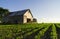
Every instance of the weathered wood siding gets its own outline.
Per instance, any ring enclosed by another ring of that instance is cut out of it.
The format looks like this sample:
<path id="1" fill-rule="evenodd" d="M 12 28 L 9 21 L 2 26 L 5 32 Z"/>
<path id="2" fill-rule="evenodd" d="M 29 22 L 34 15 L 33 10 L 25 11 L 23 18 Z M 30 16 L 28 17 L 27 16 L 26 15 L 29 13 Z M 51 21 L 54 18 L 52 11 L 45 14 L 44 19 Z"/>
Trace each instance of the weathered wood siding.
<path id="1" fill-rule="evenodd" d="M 15 22 L 19 23 L 23 23 L 23 17 L 21 16 L 14 16 L 10 18 L 9 21 L 13 22 L 11 23 L 17 23 Z"/>
<path id="2" fill-rule="evenodd" d="M 4 22 L 9 23 L 17 23 L 15 22 L 19 23 L 23 23 L 23 16 L 9 16 L 7 20 Z M 5 19 L 6 19 L 6 18 L 5 17 Z"/>
<path id="3" fill-rule="evenodd" d="M 23 19 L 24 17 L 23 22 L 23 23 L 27 23 L 27 18 L 32 20 L 30 21 L 33 21 L 33 18 L 29 11 L 28 11 L 24 14 Z"/>

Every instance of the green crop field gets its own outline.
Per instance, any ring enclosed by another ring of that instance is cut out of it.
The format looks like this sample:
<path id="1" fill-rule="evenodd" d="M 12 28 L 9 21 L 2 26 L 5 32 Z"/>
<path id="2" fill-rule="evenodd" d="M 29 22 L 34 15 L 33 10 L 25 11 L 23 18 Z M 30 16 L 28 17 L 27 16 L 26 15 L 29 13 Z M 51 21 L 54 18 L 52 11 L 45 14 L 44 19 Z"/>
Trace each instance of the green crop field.
<path id="1" fill-rule="evenodd" d="M 0 39 L 60 39 L 60 24 L 56 23 L 55 24 L 53 23 L 43 23 L 39 24 L 35 23 L 37 24 L 10 24 L 12 25 L 8 24 L 9 25 L 5 24 L 7 25 L 2 25 L 1 23 L 0 27 Z"/>

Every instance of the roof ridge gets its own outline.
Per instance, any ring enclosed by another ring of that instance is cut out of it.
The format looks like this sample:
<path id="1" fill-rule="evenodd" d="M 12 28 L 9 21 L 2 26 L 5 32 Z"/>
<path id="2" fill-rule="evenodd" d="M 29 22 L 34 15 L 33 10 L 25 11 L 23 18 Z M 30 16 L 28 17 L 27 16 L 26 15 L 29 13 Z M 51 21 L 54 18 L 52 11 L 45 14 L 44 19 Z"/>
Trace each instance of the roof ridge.
<path id="1" fill-rule="evenodd" d="M 25 10 L 21 10 L 10 12 L 11 13 L 21 11 L 27 10 L 26 11 L 31 9 L 23 9 Z"/>

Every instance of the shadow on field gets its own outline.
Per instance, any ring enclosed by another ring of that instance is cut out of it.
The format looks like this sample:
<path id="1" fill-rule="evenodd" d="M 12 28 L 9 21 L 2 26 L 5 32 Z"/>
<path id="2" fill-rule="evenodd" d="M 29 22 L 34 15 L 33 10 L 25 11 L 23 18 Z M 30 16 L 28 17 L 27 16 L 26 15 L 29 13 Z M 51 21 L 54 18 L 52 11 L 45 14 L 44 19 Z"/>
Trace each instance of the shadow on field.
<path id="1" fill-rule="evenodd" d="M 55 23 L 57 34 L 58 39 L 60 39 L 60 28 L 58 27 L 57 26 Z"/>
<path id="2" fill-rule="evenodd" d="M 45 35 L 40 38 L 42 39 L 51 39 L 50 36 L 50 34 L 52 30 L 52 26 L 50 26 L 48 30 L 43 34 Z"/>
<path id="3" fill-rule="evenodd" d="M 12 37 L 15 39 L 17 39 L 15 38 L 20 36 L 21 38 L 21 35 L 24 35 L 28 33 L 33 31 L 34 30 L 39 28 L 37 27 L 28 31 L 23 32 L 21 31 L 17 32 L 18 34 L 15 33 L 15 35 Z M 14 33 L 13 33 L 13 34 L 14 34 Z"/>
<path id="4" fill-rule="evenodd" d="M 16 37 L 22 35 L 26 34 L 38 28 L 33 28 L 35 29 L 32 29 L 23 33 L 21 31 L 21 33 L 16 35 Z"/>
<path id="5" fill-rule="evenodd" d="M 44 27 L 40 29 L 30 35 L 27 36 L 22 39 L 36 39 L 34 38 L 40 31 L 40 30 L 44 29 Z"/>
<path id="6" fill-rule="evenodd" d="M 33 31 L 34 30 L 39 28 L 37 26 L 36 28 L 32 28 L 31 30 L 23 32 L 22 31 L 16 32 L 15 32 L 12 30 L 11 29 L 12 33 L 12 37 L 5 37 L 5 39 L 16 39 L 17 37 L 21 37 L 21 35 L 24 35 L 28 33 Z M 22 37 L 21 39 L 23 39 Z"/>

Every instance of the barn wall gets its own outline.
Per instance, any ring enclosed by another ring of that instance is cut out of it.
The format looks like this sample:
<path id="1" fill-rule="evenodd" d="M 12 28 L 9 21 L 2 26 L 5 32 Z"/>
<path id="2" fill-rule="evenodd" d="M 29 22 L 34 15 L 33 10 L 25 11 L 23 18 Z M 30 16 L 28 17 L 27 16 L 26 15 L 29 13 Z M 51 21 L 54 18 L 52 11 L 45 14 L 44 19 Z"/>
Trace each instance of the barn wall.
<path id="1" fill-rule="evenodd" d="M 27 18 L 32 20 L 30 21 L 33 21 L 33 18 L 29 11 L 27 11 L 24 15 L 23 19 L 24 17 L 24 23 L 27 23 Z"/>
<path id="2" fill-rule="evenodd" d="M 14 16 L 16 17 L 12 20 L 17 20 L 18 23 L 23 23 L 23 17 L 21 16 Z"/>
<path id="3" fill-rule="evenodd" d="M 23 23 L 23 16 L 12 16 L 8 17 L 8 18 L 7 22 L 12 23 Z"/>
<path id="4" fill-rule="evenodd" d="M 27 23 L 27 16 L 23 16 L 23 23 Z"/>

